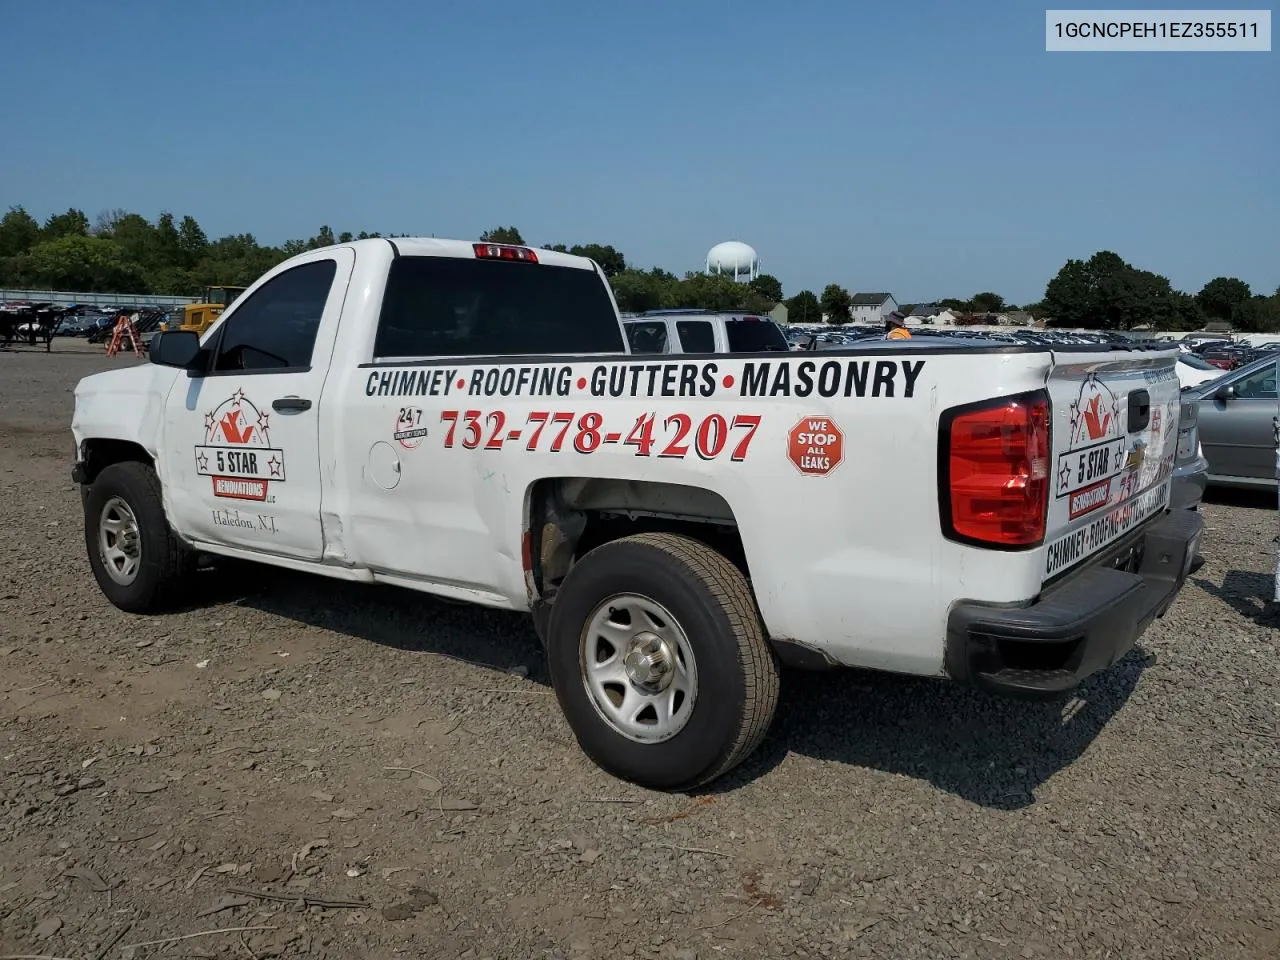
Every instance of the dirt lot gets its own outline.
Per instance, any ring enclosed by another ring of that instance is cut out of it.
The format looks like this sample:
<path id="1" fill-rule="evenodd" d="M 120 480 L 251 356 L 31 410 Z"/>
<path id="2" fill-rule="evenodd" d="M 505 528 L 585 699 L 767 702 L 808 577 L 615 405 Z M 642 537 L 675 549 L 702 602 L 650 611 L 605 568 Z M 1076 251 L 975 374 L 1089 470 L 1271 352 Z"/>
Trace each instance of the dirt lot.
<path id="1" fill-rule="evenodd" d="M 522 619 L 397 592 L 256 570 L 205 574 L 207 604 L 157 619 L 122 615 L 100 596 L 86 565 L 78 494 L 69 478 L 72 389 L 78 376 L 135 362 L 61 340 L 50 355 L 24 348 L 0 354 L 0 494 L 7 508 L 0 554 L 0 953 L 87 959 L 165 957 L 483 958 L 596 957 L 1260 958 L 1280 956 L 1280 637 L 1266 613 L 1276 515 L 1268 498 L 1208 504 L 1206 561 L 1167 618 L 1150 630 L 1137 650 L 1065 706 L 998 701 L 933 682 L 868 674 L 785 675 L 779 718 L 758 756 L 701 796 L 654 795 L 611 780 L 583 759 L 557 709 L 532 631 Z"/>

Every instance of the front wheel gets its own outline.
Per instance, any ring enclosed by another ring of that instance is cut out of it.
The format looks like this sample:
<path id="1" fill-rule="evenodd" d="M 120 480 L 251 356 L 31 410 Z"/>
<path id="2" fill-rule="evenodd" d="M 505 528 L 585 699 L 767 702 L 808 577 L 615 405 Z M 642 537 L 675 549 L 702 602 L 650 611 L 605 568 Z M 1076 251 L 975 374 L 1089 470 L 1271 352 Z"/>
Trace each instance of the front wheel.
<path id="1" fill-rule="evenodd" d="M 742 762 L 762 741 L 775 711 L 779 688 L 778 670 L 747 581 L 725 557 L 699 541 L 671 534 L 642 534 L 606 543 L 585 555 L 571 570 L 552 603 L 547 639 L 549 671 L 560 705 L 582 749 L 594 762 L 613 775 L 655 790 L 687 790 L 714 780 Z"/>
<path id="2" fill-rule="evenodd" d="M 194 555 L 174 535 L 165 516 L 158 477 L 147 464 L 129 461 L 106 466 L 92 483 L 84 500 L 86 548 L 94 576 L 102 592 L 117 607 L 128 612 L 143 613 L 165 608 L 179 599 L 187 577 L 194 568 Z"/>

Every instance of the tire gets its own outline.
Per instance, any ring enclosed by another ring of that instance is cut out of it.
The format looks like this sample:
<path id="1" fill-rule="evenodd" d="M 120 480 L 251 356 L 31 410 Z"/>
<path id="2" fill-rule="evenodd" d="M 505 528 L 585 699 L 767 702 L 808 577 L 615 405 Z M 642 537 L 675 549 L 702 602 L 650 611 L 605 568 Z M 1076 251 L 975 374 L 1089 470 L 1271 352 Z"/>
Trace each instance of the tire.
<path id="1" fill-rule="evenodd" d="M 160 482 L 153 469 L 142 463 L 132 461 L 113 464 L 103 469 L 90 486 L 84 504 L 86 549 L 95 578 L 104 595 L 119 609 L 133 613 L 146 613 L 169 608 L 181 599 L 196 557 L 173 533 L 163 510 Z M 110 527 L 119 532 L 110 536 Z"/>
<path id="2" fill-rule="evenodd" d="M 619 778 L 656 790 L 686 791 L 707 783 L 733 769 L 757 748 L 772 721 L 779 693 L 778 667 L 745 576 L 722 555 L 691 537 L 654 533 L 621 538 L 590 551 L 575 564 L 554 597 L 547 632 L 548 668 L 560 706 L 583 751 L 600 767 Z"/>

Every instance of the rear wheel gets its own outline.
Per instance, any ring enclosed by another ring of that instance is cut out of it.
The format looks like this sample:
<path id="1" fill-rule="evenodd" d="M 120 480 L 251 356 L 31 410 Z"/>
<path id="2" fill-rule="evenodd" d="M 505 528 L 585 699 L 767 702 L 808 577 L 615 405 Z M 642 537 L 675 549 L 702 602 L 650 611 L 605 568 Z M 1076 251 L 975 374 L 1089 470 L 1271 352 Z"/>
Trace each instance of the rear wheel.
<path id="1" fill-rule="evenodd" d="M 671 534 L 643 534 L 606 543 L 585 555 L 571 570 L 555 597 L 547 630 L 548 664 L 560 705 L 584 752 L 603 769 L 621 778 L 656 790 L 692 789 L 727 773 L 755 750 L 772 721 L 779 690 L 778 671 L 745 576 L 722 555 L 696 540 Z"/>
<path id="2" fill-rule="evenodd" d="M 116 607 L 129 612 L 148 612 L 168 607 L 179 600 L 188 575 L 194 570 L 194 555 L 173 533 L 164 513 L 159 480 L 153 470 L 145 464 L 131 461 L 109 465 L 96 477 L 84 499 L 86 548 L 98 587 Z"/>

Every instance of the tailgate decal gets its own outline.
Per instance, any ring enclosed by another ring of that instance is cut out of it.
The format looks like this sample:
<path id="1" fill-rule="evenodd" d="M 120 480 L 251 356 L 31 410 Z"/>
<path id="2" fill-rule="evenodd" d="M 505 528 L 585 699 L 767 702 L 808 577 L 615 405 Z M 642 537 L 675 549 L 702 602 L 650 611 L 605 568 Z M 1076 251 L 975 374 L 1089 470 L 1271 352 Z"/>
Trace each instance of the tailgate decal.
<path id="1" fill-rule="evenodd" d="M 1170 480 L 1166 479 L 1160 484 L 1081 527 L 1050 543 L 1046 549 L 1045 578 L 1050 578 L 1099 551 L 1120 538 L 1166 507 L 1169 500 Z"/>

